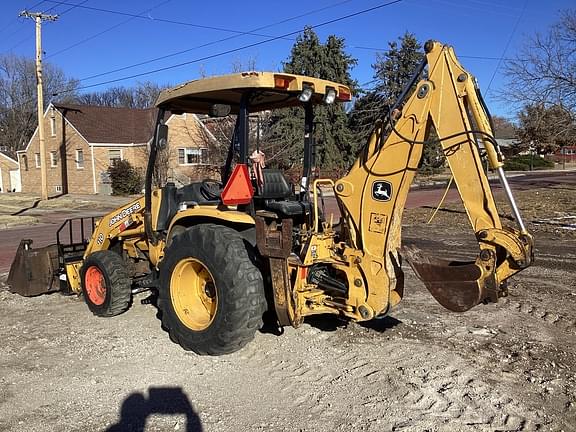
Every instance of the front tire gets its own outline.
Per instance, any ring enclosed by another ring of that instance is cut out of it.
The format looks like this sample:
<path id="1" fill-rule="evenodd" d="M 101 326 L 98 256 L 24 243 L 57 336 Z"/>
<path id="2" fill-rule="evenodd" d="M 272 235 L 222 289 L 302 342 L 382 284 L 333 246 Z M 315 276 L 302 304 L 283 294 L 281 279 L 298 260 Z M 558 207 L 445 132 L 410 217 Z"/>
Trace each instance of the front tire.
<path id="1" fill-rule="evenodd" d="M 131 300 L 131 280 L 126 269 L 126 265 L 120 256 L 115 252 L 108 250 L 104 250 L 95 252 L 89 255 L 83 264 L 81 271 L 82 291 L 88 307 L 94 315 L 102 317 L 109 317 L 121 314 L 129 308 Z"/>
<path id="2" fill-rule="evenodd" d="M 240 349 L 253 339 L 255 333 L 262 325 L 262 316 L 266 308 L 263 283 L 261 273 L 251 261 L 244 241 L 236 231 L 228 227 L 212 224 L 202 224 L 192 227 L 173 239 L 165 252 L 165 256 L 160 269 L 160 285 L 158 306 L 160 310 L 163 328 L 167 330 L 172 340 L 186 349 L 205 355 L 219 355 L 231 353 Z"/>

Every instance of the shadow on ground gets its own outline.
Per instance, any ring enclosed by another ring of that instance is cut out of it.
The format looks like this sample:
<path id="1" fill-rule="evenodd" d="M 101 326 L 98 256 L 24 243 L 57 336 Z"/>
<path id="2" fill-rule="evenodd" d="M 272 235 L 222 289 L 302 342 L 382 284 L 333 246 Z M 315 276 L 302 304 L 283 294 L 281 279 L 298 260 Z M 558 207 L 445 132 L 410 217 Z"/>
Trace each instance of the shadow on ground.
<path id="1" fill-rule="evenodd" d="M 318 315 L 307 317 L 304 322 L 312 327 L 322 331 L 331 332 L 341 329 L 347 328 L 351 321 L 329 314 L 324 315 Z M 386 316 L 381 318 L 376 318 L 369 321 L 356 323 L 364 328 L 376 331 L 382 333 L 399 325 L 403 322 L 390 316 Z M 264 316 L 264 326 L 259 330 L 262 333 L 274 334 L 278 336 L 283 334 L 283 329 L 278 327 L 275 314 L 271 312 L 267 312 Z"/>
<path id="2" fill-rule="evenodd" d="M 386 316 L 381 318 L 377 318 L 372 320 L 358 323 L 361 327 L 376 331 L 377 332 L 383 333 L 397 326 L 403 322 L 391 316 Z"/>
<path id="3" fill-rule="evenodd" d="M 181 414 L 186 416 L 186 426 L 183 430 L 187 432 L 202 432 L 202 427 L 200 419 L 194 410 L 187 396 L 180 387 L 152 387 L 148 389 L 148 399 L 143 393 L 133 393 L 126 398 L 122 404 L 120 413 L 121 417 L 119 422 L 109 427 L 105 432 L 144 432 L 148 417 L 155 414 L 161 414 L 170 415 Z"/>

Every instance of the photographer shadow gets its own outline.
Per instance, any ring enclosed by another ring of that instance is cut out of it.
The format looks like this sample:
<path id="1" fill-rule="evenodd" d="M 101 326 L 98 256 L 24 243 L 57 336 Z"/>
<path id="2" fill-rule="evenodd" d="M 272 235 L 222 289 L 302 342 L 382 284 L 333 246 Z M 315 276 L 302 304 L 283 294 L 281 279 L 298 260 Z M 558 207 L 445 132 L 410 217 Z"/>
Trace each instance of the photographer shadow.
<path id="1" fill-rule="evenodd" d="M 194 410 L 187 396 L 180 387 L 152 387 L 148 389 L 148 399 L 143 393 L 133 393 L 126 398 L 122 404 L 119 422 L 109 427 L 105 432 L 145 432 L 147 418 L 154 414 L 161 414 L 168 415 L 183 414 L 186 418 L 186 423 L 185 432 L 202 432 L 202 427 L 200 419 Z"/>

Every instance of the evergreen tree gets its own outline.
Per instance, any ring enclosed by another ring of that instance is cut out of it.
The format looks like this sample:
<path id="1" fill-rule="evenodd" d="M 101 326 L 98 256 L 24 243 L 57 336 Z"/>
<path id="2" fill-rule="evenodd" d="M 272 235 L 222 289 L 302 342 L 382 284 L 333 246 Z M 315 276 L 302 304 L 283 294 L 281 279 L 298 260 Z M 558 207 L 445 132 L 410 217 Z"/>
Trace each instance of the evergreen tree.
<path id="1" fill-rule="evenodd" d="M 355 134 L 354 146 L 359 147 L 365 144 L 375 124 L 378 119 L 387 119 L 390 108 L 394 105 L 400 96 L 424 57 L 422 46 L 412 33 L 407 32 L 396 41 L 388 42 L 389 49 L 383 53 L 377 53 L 375 62 L 372 66 L 374 73 L 373 87 L 365 92 L 357 99 L 351 112 L 349 121 L 350 127 Z M 435 130 L 431 129 L 428 134 L 427 143 L 424 147 L 420 166 L 422 171 L 432 171 L 440 167 L 443 163 L 442 151 Z M 411 93 L 407 93 L 409 98 Z"/>
<path id="2" fill-rule="evenodd" d="M 377 119 L 385 118 L 388 114 L 389 109 L 396 101 L 424 56 L 421 45 L 413 34 L 407 32 L 396 41 L 388 42 L 389 49 L 384 53 L 376 53 L 376 61 L 372 66 L 374 73 L 373 87 L 365 92 L 356 100 L 355 105 L 351 113 L 350 122 L 351 127 L 357 135 L 358 144 L 363 144 L 368 137 Z"/>
<path id="3" fill-rule="evenodd" d="M 290 57 L 283 65 L 283 72 L 303 75 L 330 80 L 345 84 L 355 89 L 357 84 L 350 74 L 350 69 L 357 61 L 346 53 L 344 39 L 329 35 L 325 43 L 321 42 L 315 32 L 310 28 L 306 28 L 296 41 L 291 51 Z M 319 106 L 315 108 L 315 121 L 317 128 L 315 135 L 317 146 L 317 165 L 329 169 L 346 169 L 355 158 L 355 149 L 352 145 L 353 137 L 348 125 L 347 116 L 342 104 L 334 104 L 329 106 Z M 303 157 L 304 110 L 300 107 L 273 111 L 270 117 L 265 149 L 270 163 L 285 169 L 301 165 Z"/>

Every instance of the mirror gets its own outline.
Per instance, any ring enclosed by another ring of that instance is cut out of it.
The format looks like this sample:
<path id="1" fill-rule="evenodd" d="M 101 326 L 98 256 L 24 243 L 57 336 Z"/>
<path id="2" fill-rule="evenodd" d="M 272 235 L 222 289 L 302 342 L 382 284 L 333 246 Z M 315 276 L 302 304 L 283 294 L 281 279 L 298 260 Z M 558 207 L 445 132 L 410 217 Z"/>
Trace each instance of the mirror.
<path id="1" fill-rule="evenodd" d="M 162 150 L 166 148 L 167 147 L 168 139 L 168 126 L 164 124 L 159 124 L 157 130 L 157 138 L 156 136 L 157 149 Z"/>
<path id="2" fill-rule="evenodd" d="M 210 106 L 209 113 L 208 113 L 210 117 L 225 117 L 229 115 L 231 111 L 231 109 L 230 105 L 224 104 L 214 104 Z"/>

